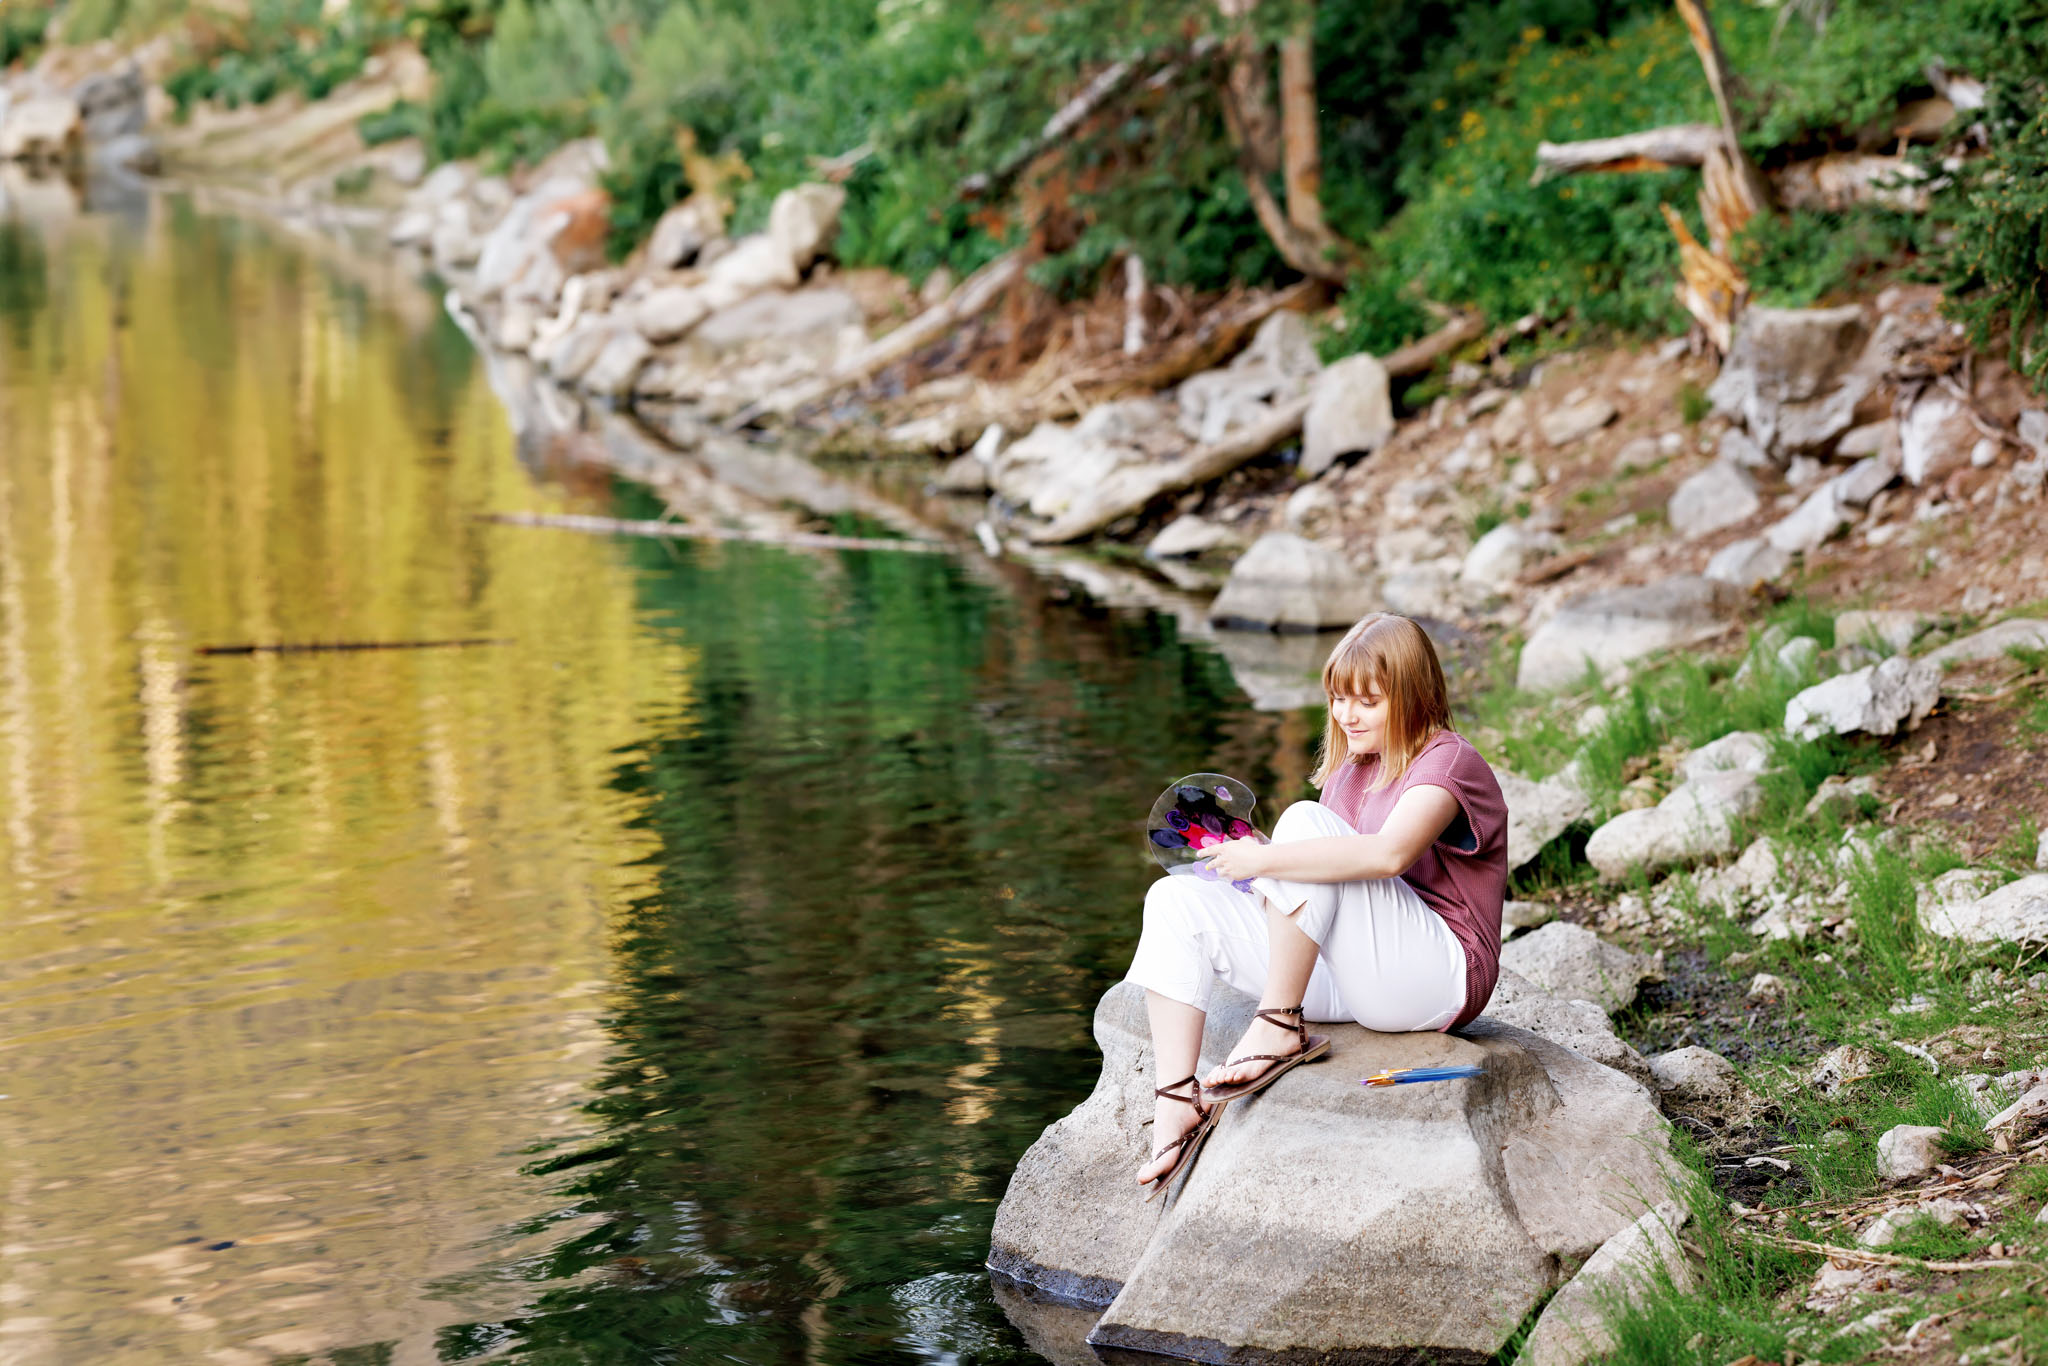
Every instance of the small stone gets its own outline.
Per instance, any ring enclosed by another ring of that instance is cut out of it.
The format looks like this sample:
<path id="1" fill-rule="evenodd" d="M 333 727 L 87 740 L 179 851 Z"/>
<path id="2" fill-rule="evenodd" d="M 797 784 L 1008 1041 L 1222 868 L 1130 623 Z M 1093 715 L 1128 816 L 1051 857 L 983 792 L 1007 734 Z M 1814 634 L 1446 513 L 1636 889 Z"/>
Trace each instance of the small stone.
<path id="1" fill-rule="evenodd" d="M 1157 559 L 1191 557 L 1236 541 L 1236 535 L 1229 527 L 1190 512 L 1168 523 L 1145 549 L 1146 558 Z"/>
<path id="2" fill-rule="evenodd" d="M 1944 1131 L 1940 1127 L 1917 1125 L 1900 1125 L 1888 1130 L 1878 1139 L 1876 1151 L 1877 1170 L 1882 1179 L 1895 1182 L 1910 1180 L 1933 1172 L 1946 1158 L 1938 1142 Z"/>
<path id="3" fill-rule="evenodd" d="M 1834 483 L 1823 485 L 1801 503 L 1795 511 L 1768 529 L 1765 538 L 1772 546 L 1787 553 L 1811 554 L 1844 529 L 1851 520 Z"/>
<path id="4" fill-rule="evenodd" d="M 1648 1062 L 1659 1091 L 1668 1102 L 1691 1108 L 1702 1108 L 1725 1112 L 1745 1108 L 1753 1098 L 1734 1067 L 1728 1060 L 1704 1047 L 1691 1046 L 1649 1057 Z"/>
<path id="5" fill-rule="evenodd" d="M 1822 1055 L 1807 1074 L 1807 1084 L 1824 1096 L 1833 1097 L 1844 1088 L 1873 1074 L 1878 1066 L 1878 1059 L 1871 1050 L 1850 1045 L 1841 1045 Z"/>
<path id="6" fill-rule="evenodd" d="M 1868 775 L 1860 775 L 1852 779 L 1837 775 L 1831 775 L 1825 779 L 1806 804 L 1805 814 L 1812 816 L 1831 810 L 1843 817 L 1855 816 L 1863 799 L 1876 799 L 1878 794 L 1874 779 Z"/>
<path id="7" fill-rule="evenodd" d="M 1857 644 L 1873 645 L 1887 654 L 1905 654 L 1929 623 L 1922 613 L 1903 610 L 1853 610 L 1838 614 L 1835 619 L 1835 637 L 1838 645 Z"/>
<path id="8" fill-rule="evenodd" d="M 1931 663 L 1895 656 L 1876 665 L 1832 678 L 1804 690 L 1788 701 L 1785 718 L 1786 732 L 1800 739 L 1813 739 L 1826 734 L 1843 735 L 1860 732 L 1881 736 L 1894 734 L 1902 727 L 1914 730 L 1938 701 L 1942 684 L 1941 668 Z"/>
<path id="9" fill-rule="evenodd" d="M 1703 537 L 1746 520 L 1761 508 L 1761 503 L 1752 480 L 1741 468 L 1725 460 L 1720 460 L 1682 482 L 1671 496 L 1667 508 L 1668 521 L 1676 534 L 1688 539 Z"/>
<path id="10" fill-rule="evenodd" d="M 1791 556 L 1760 537 L 1737 540 L 1716 553 L 1703 571 L 1706 578 L 1747 591 L 1774 582 L 1785 574 L 1791 564 Z"/>
<path id="11" fill-rule="evenodd" d="M 1616 472 L 1629 472 L 1650 467 L 1659 462 L 1664 456 L 1656 439 L 1646 436 L 1631 439 L 1624 444 L 1616 454 L 1613 467 Z"/>
<path id="12" fill-rule="evenodd" d="M 1784 979 L 1768 973 L 1760 973 L 1751 978 L 1745 992 L 1745 999 L 1760 1002 L 1774 1002 L 1784 1000 L 1789 993 L 1789 985 Z"/>
<path id="13" fill-rule="evenodd" d="M 1996 463 L 2000 450 L 1999 443 L 1988 438 L 1981 438 L 1970 449 L 1969 462 L 1971 466 L 1979 469 L 1988 468 Z"/>
<path id="14" fill-rule="evenodd" d="M 1614 405 L 1605 398 L 1594 396 L 1545 413 L 1539 422 L 1539 429 L 1546 443 L 1553 447 L 1564 446 L 1582 439 L 1613 421 L 1617 415 Z"/>
<path id="15" fill-rule="evenodd" d="M 1521 900 L 1508 900 L 1503 902 L 1503 937 L 1513 933 L 1537 928 L 1554 920 L 1558 910 L 1552 903 Z"/>

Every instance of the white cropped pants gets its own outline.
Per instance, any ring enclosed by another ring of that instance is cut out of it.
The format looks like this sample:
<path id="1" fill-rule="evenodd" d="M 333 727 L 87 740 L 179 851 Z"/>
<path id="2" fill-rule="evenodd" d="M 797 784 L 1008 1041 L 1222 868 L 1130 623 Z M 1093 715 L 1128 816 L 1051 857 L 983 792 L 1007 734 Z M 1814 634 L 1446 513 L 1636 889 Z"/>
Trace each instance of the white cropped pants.
<path id="1" fill-rule="evenodd" d="M 1142 935 L 1126 979 L 1204 1011 L 1214 981 L 1256 997 L 1264 991 L 1270 957 L 1265 899 L 1286 910 L 1319 950 L 1302 1005 L 1308 1021 L 1354 1021 L 1380 1033 L 1446 1029 L 1466 1004 L 1466 965 L 1462 948 L 1448 925 L 1400 878 L 1321 884 L 1260 878 L 1249 892 L 1190 874 L 1172 874 L 1155 881 L 1147 892 Z M 1316 801 L 1299 801 L 1285 811 L 1274 829 L 1274 842 L 1358 834 L 1342 817 Z"/>

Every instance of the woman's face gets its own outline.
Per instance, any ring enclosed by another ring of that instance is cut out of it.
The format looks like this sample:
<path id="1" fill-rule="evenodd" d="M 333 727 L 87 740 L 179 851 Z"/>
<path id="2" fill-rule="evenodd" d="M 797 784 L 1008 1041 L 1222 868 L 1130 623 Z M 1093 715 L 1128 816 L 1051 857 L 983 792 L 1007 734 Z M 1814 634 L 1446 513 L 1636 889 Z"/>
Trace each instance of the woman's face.
<path id="1" fill-rule="evenodd" d="M 1387 714 L 1386 699 L 1381 693 L 1368 690 L 1364 695 L 1332 694 L 1329 701 L 1330 715 L 1346 736 L 1347 750 L 1351 755 L 1378 754 L 1383 744 Z"/>

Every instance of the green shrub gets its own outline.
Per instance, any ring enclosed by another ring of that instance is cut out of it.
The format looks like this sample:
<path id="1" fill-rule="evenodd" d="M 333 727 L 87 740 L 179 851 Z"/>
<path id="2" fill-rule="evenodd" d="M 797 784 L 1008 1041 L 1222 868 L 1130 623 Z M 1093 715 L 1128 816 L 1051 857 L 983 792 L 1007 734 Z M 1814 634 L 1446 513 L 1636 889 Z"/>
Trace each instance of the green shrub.
<path id="1" fill-rule="evenodd" d="M 34 61 L 43 46 L 43 36 L 56 9 L 55 0 L 8 0 L 0 5 L 0 70 L 4 70 L 18 62 L 25 65 Z"/>

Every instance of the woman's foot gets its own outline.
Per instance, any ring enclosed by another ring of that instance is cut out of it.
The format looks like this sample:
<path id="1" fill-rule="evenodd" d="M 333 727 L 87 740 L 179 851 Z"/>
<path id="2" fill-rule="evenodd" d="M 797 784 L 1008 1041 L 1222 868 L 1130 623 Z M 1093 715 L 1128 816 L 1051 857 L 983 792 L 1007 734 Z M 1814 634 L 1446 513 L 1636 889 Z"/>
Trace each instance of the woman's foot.
<path id="1" fill-rule="evenodd" d="M 1203 1081 L 1204 1088 L 1217 1088 L 1253 1081 L 1278 1064 L 1259 1055 L 1288 1056 L 1303 1050 L 1303 1034 L 1263 1018 L 1256 1018 L 1228 1057 L 1245 1060 L 1222 1064 L 1213 1069 Z"/>
<path id="2" fill-rule="evenodd" d="M 1208 1109 L 1197 1105 L 1192 1098 L 1194 1089 L 1192 1076 L 1185 1082 L 1156 1092 L 1155 1111 L 1151 1128 L 1153 1149 L 1151 1159 L 1140 1169 L 1137 1180 L 1142 1185 L 1161 1180 L 1180 1162 L 1184 1146 L 1179 1141 L 1193 1130 L 1207 1117 Z M 1185 1092 L 1187 1096 L 1176 1095 L 1175 1091 Z"/>

